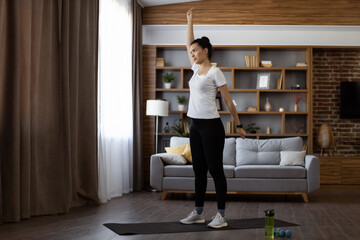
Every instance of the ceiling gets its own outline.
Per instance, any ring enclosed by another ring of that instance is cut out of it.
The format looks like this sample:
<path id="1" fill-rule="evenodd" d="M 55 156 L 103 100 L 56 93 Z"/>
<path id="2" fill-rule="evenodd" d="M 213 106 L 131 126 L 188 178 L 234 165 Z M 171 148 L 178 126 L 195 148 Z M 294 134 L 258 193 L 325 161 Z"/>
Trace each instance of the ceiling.
<path id="1" fill-rule="evenodd" d="M 164 5 L 180 3 L 187 2 L 191 2 L 198 1 L 200 0 L 137 0 L 139 4 L 143 7 L 148 7 L 153 6 Z"/>

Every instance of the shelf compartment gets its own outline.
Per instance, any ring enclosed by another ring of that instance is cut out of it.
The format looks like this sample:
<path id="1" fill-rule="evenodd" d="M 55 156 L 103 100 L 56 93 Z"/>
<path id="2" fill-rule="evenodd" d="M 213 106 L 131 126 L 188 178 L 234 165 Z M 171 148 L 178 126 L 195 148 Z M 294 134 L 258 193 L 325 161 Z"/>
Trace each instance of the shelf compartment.
<path id="1" fill-rule="evenodd" d="M 306 135 L 307 125 L 307 115 L 296 115 L 292 114 L 290 115 L 286 115 L 285 118 L 285 133 L 286 135 L 289 134 L 299 135 L 304 134 Z"/>
<path id="2" fill-rule="evenodd" d="M 300 86 L 300 89 L 307 89 L 307 71 L 305 70 L 301 71 L 295 70 L 285 70 L 285 88 L 287 89 L 291 89 L 291 86 L 295 85 L 297 82 Z"/>
<path id="3" fill-rule="evenodd" d="M 217 63 L 219 67 L 245 67 L 245 56 L 256 56 L 257 54 L 257 47 L 228 47 L 222 46 L 224 47 L 218 47 L 214 46 L 213 49 L 213 55 L 211 61 L 211 62 L 215 62 Z"/>
<path id="4" fill-rule="evenodd" d="M 260 50 L 260 62 L 263 61 L 271 61 L 273 67 L 296 67 L 297 62 L 303 62 L 308 64 L 307 59 L 307 55 L 306 53 L 308 48 L 306 47 L 291 47 L 287 48 L 271 47 L 261 47 Z"/>
<path id="5" fill-rule="evenodd" d="M 186 96 L 185 108 L 184 111 L 188 111 L 187 110 L 189 99 L 189 92 L 179 92 L 178 94 L 174 94 L 174 92 L 169 92 L 166 91 L 162 92 L 157 92 L 156 97 L 158 99 L 164 99 L 168 101 L 169 103 L 169 111 L 178 111 L 178 106 L 177 95 L 182 96 Z"/>
<path id="6" fill-rule="evenodd" d="M 170 112 L 168 116 L 160 117 L 159 118 L 159 135 L 167 135 L 172 136 L 177 134 L 173 132 L 173 130 L 172 129 L 170 133 L 165 133 L 164 130 L 165 125 L 166 127 L 166 123 L 167 121 L 170 127 L 170 128 L 174 126 L 175 122 L 181 118 L 180 115 L 180 114 L 171 113 Z"/>
<path id="7" fill-rule="evenodd" d="M 270 115 L 266 116 L 266 120 L 262 115 L 256 114 L 246 114 L 244 115 L 240 115 L 240 120 L 243 125 L 243 128 L 246 129 L 249 123 L 255 122 L 257 126 L 258 126 L 262 129 L 258 130 L 256 134 L 253 134 L 256 136 L 260 134 L 266 134 L 266 130 L 269 125 L 272 131 L 272 134 L 281 134 L 282 124 L 281 125 L 282 120 L 282 116 L 280 114 L 276 115 Z M 226 133 L 226 122 L 231 121 L 231 117 L 230 114 L 228 115 L 223 115 L 221 118 Z M 252 134 L 248 133 L 246 133 L 250 135 Z"/>
<path id="8" fill-rule="evenodd" d="M 164 58 L 165 63 L 165 67 L 171 66 L 184 67 L 191 67 L 191 64 L 188 57 L 186 46 L 180 46 L 176 47 L 157 47 L 156 52 L 156 57 L 159 58 Z"/>
<path id="9" fill-rule="evenodd" d="M 280 76 L 282 72 L 280 69 L 273 69 L 269 68 L 265 70 L 260 72 L 257 70 L 250 70 L 252 69 L 246 70 L 235 70 L 234 77 L 234 88 L 237 89 L 256 89 L 257 85 L 257 78 L 258 74 L 263 73 L 270 73 L 270 82 L 269 89 L 272 89 L 277 90 L 277 79 L 281 77 Z"/>
<path id="10" fill-rule="evenodd" d="M 176 69 L 171 68 L 167 69 L 157 69 L 156 72 L 156 88 L 164 88 L 164 82 L 162 78 L 162 74 L 165 73 L 173 73 L 175 77 L 175 79 L 172 83 L 172 88 L 181 88 L 181 71 L 180 69 Z"/>
<path id="11" fill-rule="evenodd" d="M 264 106 L 266 102 L 266 98 L 268 98 L 270 103 L 272 107 L 272 111 L 274 111 L 278 112 L 280 107 L 284 108 L 285 113 L 286 112 L 294 112 L 294 105 L 295 105 L 293 100 L 294 96 L 299 96 L 303 99 L 299 101 L 298 106 L 298 112 L 307 112 L 307 106 L 306 97 L 307 93 L 301 93 L 303 92 L 298 93 L 290 92 L 261 92 L 260 97 L 260 111 L 264 111 L 265 113 Z"/>
<path id="12" fill-rule="evenodd" d="M 236 103 L 237 104 L 236 108 L 238 112 L 245 112 L 249 106 L 253 106 L 256 107 L 257 105 L 257 97 L 256 93 L 250 92 L 240 93 L 234 92 L 230 94 L 232 98 Z M 222 111 L 229 111 L 229 110 L 225 103 L 223 98 L 221 98 L 222 102 Z"/>

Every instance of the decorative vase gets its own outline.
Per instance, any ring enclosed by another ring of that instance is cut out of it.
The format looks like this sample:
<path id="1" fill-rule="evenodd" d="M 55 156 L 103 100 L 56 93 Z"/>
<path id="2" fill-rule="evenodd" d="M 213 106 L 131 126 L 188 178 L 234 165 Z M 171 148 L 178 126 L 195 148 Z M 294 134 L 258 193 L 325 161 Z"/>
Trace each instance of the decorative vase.
<path id="1" fill-rule="evenodd" d="M 268 98 L 266 98 L 266 102 L 264 106 L 265 111 L 269 112 L 270 110 L 271 112 L 271 108 L 272 108 L 270 103 L 269 102 Z"/>
<path id="2" fill-rule="evenodd" d="M 171 87 L 171 82 L 164 82 L 165 89 L 170 89 Z"/>
<path id="3" fill-rule="evenodd" d="M 178 110 L 180 111 L 184 111 L 184 104 L 178 104 Z"/>
<path id="4" fill-rule="evenodd" d="M 271 134 L 271 129 L 269 125 L 267 128 L 267 132 L 265 133 L 270 134 Z"/>
<path id="5" fill-rule="evenodd" d="M 332 149 L 334 145 L 334 136 L 330 126 L 327 124 L 322 124 L 319 129 L 317 137 L 317 142 L 319 146 L 321 149 L 321 155 L 323 155 L 323 150 L 326 149 Z M 332 155 L 332 153 L 330 150 L 330 155 Z"/>
<path id="6" fill-rule="evenodd" d="M 295 104 L 294 107 L 294 112 L 298 112 L 298 104 Z"/>

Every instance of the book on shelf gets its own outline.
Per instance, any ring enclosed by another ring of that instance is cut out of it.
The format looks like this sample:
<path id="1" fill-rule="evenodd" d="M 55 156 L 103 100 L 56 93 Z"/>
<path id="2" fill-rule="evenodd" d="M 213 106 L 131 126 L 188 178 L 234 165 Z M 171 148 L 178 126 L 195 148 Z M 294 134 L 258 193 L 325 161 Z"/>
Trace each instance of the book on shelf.
<path id="1" fill-rule="evenodd" d="M 272 64 L 261 64 L 262 67 L 270 67 L 268 68 L 272 67 Z"/>
<path id="2" fill-rule="evenodd" d="M 237 132 L 236 128 L 236 124 L 235 121 L 227 121 L 226 124 L 226 134 L 232 134 Z"/>
<path id="3" fill-rule="evenodd" d="M 272 67 L 272 62 L 267 60 L 263 60 L 262 62 L 261 60 L 261 66 L 264 67 Z"/>
<path id="4" fill-rule="evenodd" d="M 252 106 L 249 106 L 247 109 L 248 112 L 256 112 L 257 110 L 257 108 Z"/>
<path id="5" fill-rule="evenodd" d="M 261 64 L 272 64 L 272 61 L 268 60 L 263 60 L 262 59 Z"/>
<path id="6" fill-rule="evenodd" d="M 164 65 L 164 58 L 156 58 L 156 66 L 159 67 L 164 67 L 165 63 Z"/>
<path id="7" fill-rule="evenodd" d="M 245 66 L 248 67 L 257 67 L 257 56 L 245 56 Z"/>
<path id="8" fill-rule="evenodd" d="M 282 89 L 283 79 L 283 77 L 281 73 L 280 78 L 278 78 L 277 85 L 277 89 Z"/>
<path id="9" fill-rule="evenodd" d="M 296 67 L 305 67 L 308 65 L 306 63 L 302 62 L 298 62 L 296 65 Z"/>

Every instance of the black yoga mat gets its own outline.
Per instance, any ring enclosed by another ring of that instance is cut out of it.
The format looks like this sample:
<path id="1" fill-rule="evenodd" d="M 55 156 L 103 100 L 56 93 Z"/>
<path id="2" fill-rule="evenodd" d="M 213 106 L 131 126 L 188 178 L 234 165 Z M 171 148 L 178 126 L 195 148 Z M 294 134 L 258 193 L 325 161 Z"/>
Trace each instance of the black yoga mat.
<path id="1" fill-rule="evenodd" d="M 125 224 L 117 223 L 107 223 L 103 225 L 116 233 L 120 235 L 152 234 L 176 233 L 187 232 L 213 231 L 226 230 L 250 229 L 257 228 L 264 228 L 265 222 L 265 218 L 254 218 L 250 219 L 227 219 L 228 226 L 219 229 L 215 229 L 207 227 L 208 221 L 204 224 L 197 224 L 185 225 L 178 222 L 167 222 L 145 223 L 130 223 L 132 224 L 124 223 Z M 275 227 L 279 227 L 300 226 L 293 223 L 275 219 L 274 224 Z"/>

